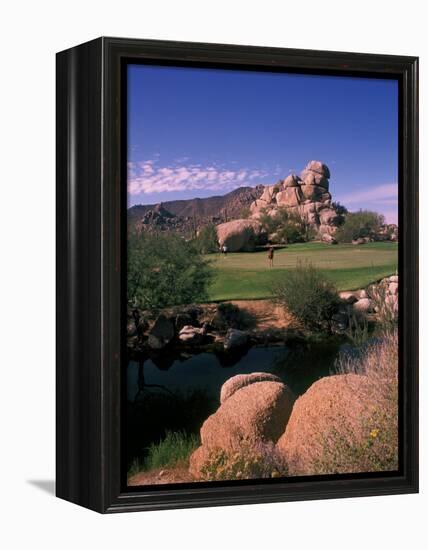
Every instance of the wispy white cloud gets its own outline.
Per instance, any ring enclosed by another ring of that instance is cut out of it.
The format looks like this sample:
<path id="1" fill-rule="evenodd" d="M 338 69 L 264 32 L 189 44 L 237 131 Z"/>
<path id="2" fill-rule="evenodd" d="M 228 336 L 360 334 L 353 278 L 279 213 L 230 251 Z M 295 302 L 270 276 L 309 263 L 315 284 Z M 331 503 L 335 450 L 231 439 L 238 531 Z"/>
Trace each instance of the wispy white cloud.
<path id="1" fill-rule="evenodd" d="M 397 223 L 398 213 L 398 183 L 391 183 L 373 186 L 369 189 L 365 186 L 365 190 L 356 190 L 351 193 L 334 197 L 338 200 L 352 211 L 360 208 L 374 210 L 381 212 L 385 217 L 387 223 Z M 360 187 L 358 184 L 356 187 Z"/>
<path id="2" fill-rule="evenodd" d="M 214 165 L 204 166 L 197 164 L 182 164 L 176 163 L 166 166 L 160 166 L 154 159 L 141 162 L 128 162 L 128 191 L 130 195 L 197 190 L 205 189 L 215 191 L 227 191 L 249 183 L 253 185 L 255 180 L 265 177 L 268 172 L 248 168 L 228 169 L 220 168 Z"/>
<path id="3" fill-rule="evenodd" d="M 388 184 L 384 184 L 375 186 L 368 189 L 367 188 L 363 191 L 356 191 L 340 197 L 340 201 L 347 205 L 368 203 L 387 204 L 391 204 L 398 203 L 398 187 L 397 183 L 392 183 Z"/>

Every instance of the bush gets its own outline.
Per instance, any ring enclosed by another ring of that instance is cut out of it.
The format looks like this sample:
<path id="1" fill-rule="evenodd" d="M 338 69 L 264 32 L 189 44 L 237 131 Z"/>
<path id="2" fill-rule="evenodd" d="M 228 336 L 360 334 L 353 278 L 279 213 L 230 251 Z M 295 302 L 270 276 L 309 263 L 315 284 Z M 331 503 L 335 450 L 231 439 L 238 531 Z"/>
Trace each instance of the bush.
<path id="1" fill-rule="evenodd" d="M 127 283 L 128 301 L 132 306 L 148 310 L 155 310 L 170 306 L 203 301 L 207 299 L 207 289 L 212 277 L 212 268 L 195 246 L 175 234 L 151 234 L 143 233 L 129 235 L 128 242 L 128 264 Z"/>
<path id="2" fill-rule="evenodd" d="M 307 330 L 329 330 L 331 318 L 340 302 L 335 286 L 316 268 L 310 263 L 303 263 L 299 261 L 296 267 L 285 274 L 284 279 L 273 288 L 273 293 L 274 301 L 287 309 Z"/>
<path id="3" fill-rule="evenodd" d="M 223 302 L 218 305 L 216 313 L 212 321 L 213 326 L 218 330 L 225 331 L 230 328 L 239 329 L 243 329 L 251 327 L 253 325 L 254 321 L 248 312 L 244 311 L 234 304 L 227 302 Z"/>
<path id="4" fill-rule="evenodd" d="M 285 461 L 272 442 L 264 443 L 259 441 L 253 442 L 243 440 L 236 447 L 229 450 L 221 449 L 212 450 L 209 457 L 201 468 L 201 478 L 208 481 L 215 481 L 241 479 L 254 479 L 284 477 L 288 472 L 287 466 Z"/>
<path id="5" fill-rule="evenodd" d="M 348 212 L 345 216 L 343 224 L 338 229 L 335 236 L 339 242 L 349 243 L 358 238 L 370 237 L 377 233 L 385 221 L 383 215 L 367 210 L 361 210 L 358 212 Z"/>
<path id="6" fill-rule="evenodd" d="M 378 284 L 372 285 L 367 288 L 368 297 L 372 300 L 376 313 L 376 317 L 378 329 L 382 332 L 389 332 L 395 329 L 398 324 L 398 310 L 395 302 L 388 292 L 388 286 L 387 282 L 383 281 Z"/>
<path id="7" fill-rule="evenodd" d="M 210 223 L 201 228 L 194 242 L 195 247 L 201 254 L 205 254 L 214 253 L 219 251 L 219 246 L 217 238 L 217 233 L 215 225 L 212 223 Z"/>
<path id="8" fill-rule="evenodd" d="M 338 201 L 333 201 L 332 204 L 332 208 L 334 208 L 336 212 L 337 216 L 337 221 L 338 225 L 343 225 L 345 218 L 348 213 L 348 212 L 347 208 Z"/>
<path id="9" fill-rule="evenodd" d="M 173 432 L 167 431 L 165 438 L 156 444 L 151 444 L 147 450 L 147 455 L 142 466 L 144 470 L 150 470 L 165 467 L 171 467 L 183 462 L 187 462 L 191 454 L 199 445 L 199 440 L 197 436 L 193 434 L 187 434 L 183 431 Z"/>
<path id="10" fill-rule="evenodd" d="M 316 233 L 311 224 L 306 221 L 306 219 L 297 214 L 290 212 L 286 207 L 279 207 L 274 216 L 270 216 L 266 211 L 262 211 L 259 220 L 267 233 L 276 235 L 274 241 L 280 243 L 289 243 L 304 242 L 314 238 Z"/>

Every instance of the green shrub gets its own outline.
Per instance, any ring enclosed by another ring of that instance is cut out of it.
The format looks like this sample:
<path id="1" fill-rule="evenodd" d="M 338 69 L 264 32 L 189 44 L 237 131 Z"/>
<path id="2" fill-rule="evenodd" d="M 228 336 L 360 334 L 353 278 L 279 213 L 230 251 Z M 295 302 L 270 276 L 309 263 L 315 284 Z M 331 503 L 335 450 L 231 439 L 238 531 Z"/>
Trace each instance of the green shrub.
<path id="1" fill-rule="evenodd" d="M 198 234 L 194 242 L 195 247 L 201 254 L 205 254 L 214 253 L 219 251 L 219 244 L 218 244 L 216 227 L 213 223 L 209 223 L 199 230 Z"/>
<path id="2" fill-rule="evenodd" d="M 340 301 L 334 284 L 328 280 L 322 272 L 316 268 L 309 262 L 303 263 L 300 260 L 295 268 L 286 272 L 282 281 L 275 286 L 272 291 L 274 301 L 284 307 L 308 330 L 313 331 L 320 330 L 324 331 L 330 329 L 330 320 Z"/>
<path id="3" fill-rule="evenodd" d="M 149 470 L 165 467 L 171 467 L 183 462 L 187 462 L 191 454 L 199 445 L 199 440 L 197 436 L 193 434 L 188 434 L 182 431 L 174 432 L 167 431 L 165 438 L 156 444 L 151 444 L 147 450 L 147 455 L 140 469 Z"/>
<path id="4" fill-rule="evenodd" d="M 216 313 L 212 321 L 214 328 L 221 331 L 225 331 L 230 328 L 239 329 L 244 329 L 249 328 L 254 324 L 254 320 L 249 313 L 241 309 L 233 303 L 227 302 L 223 302 L 218 305 Z"/>
<path id="5" fill-rule="evenodd" d="M 274 241 L 280 243 L 291 243 L 304 242 L 312 239 L 316 236 L 316 232 L 310 223 L 303 217 L 290 211 L 284 207 L 279 207 L 276 211 L 274 216 L 270 216 L 266 210 L 262 211 L 259 220 L 267 233 L 276 235 Z"/>
<path id="6" fill-rule="evenodd" d="M 128 240 L 128 262 L 127 283 L 128 301 L 135 307 L 147 310 L 155 310 L 170 306 L 192 303 L 202 302 L 208 298 L 207 289 L 212 277 L 212 268 L 193 244 L 176 235 L 170 233 L 166 234 L 159 233 L 153 234 L 144 233 L 140 234 L 130 234 Z"/>
<path id="7" fill-rule="evenodd" d="M 352 240 L 360 238 L 368 237 L 376 233 L 385 222 L 384 216 L 376 212 L 365 210 L 361 210 L 357 212 L 349 212 L 344 215 L 344 221 L 337 231 L 335 237 L 338 242 L 350 243 Z"/>
<path id="8" fill-rule="evenodd" d="M 335 209 L 337 216 L 337 221 L 338 225 L 343 225 L 345 218 L 348 213 L 348 212 L 347 208 L 338 201 L 333 201 L 331 206 Z"/>

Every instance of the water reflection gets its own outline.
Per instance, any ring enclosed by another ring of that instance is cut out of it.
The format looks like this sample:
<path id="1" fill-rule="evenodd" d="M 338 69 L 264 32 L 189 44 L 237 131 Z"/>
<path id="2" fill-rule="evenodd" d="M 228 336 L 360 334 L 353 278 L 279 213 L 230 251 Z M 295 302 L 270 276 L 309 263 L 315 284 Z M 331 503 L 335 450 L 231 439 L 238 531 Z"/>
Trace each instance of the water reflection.
<path id="1" fill-rule="evenodd" d="M 320 343 L 301 344 L 289 347 L 256 347 L 243 351 L 238 355 L 203 353 L 196 355 L 160 355 L 143 359 L 138 362 L 130 361 L 128 367 L 127 395 L 130 402 L 140 399 L 145 392 L 153 390 L 168 393 L 192 391 L 196 389 L 205 391 L 213 397 L 218 398 L 221 387 L 226 380 L 235 375 L 262 371 L 276 374 L 288 385 L 296 395 L 300 395 L 316 380 L 331 373 L 334 362 L 340 351 L 340 344 L 336 342 Z"/>

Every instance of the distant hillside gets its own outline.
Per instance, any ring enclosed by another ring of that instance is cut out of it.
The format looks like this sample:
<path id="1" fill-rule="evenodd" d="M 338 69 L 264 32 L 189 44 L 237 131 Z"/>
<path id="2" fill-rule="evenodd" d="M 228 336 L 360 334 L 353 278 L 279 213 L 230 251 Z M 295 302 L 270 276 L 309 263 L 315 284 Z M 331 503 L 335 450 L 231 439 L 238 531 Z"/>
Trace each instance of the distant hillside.
<path id="1" fill-rule="evenodd" d="M 256 187 L 241 187 L 232 191 L 226 195 L 163 202 L 161 204 L 141 205 L 136 205 L 128 209 L 128 224 L 135 226 L 140 226 L 142 222 L 151 224 L 151 220 L 159 216 L 152 216 L 160 211 L 170 213 L 175 217 L 182 221 L 192 219 L 199 225 L 211 221 L 218 222 L 241 217 L 243 210 L 249 207 L 252 202 L 260 197 L 264 189 L 263 184 Z"/>

